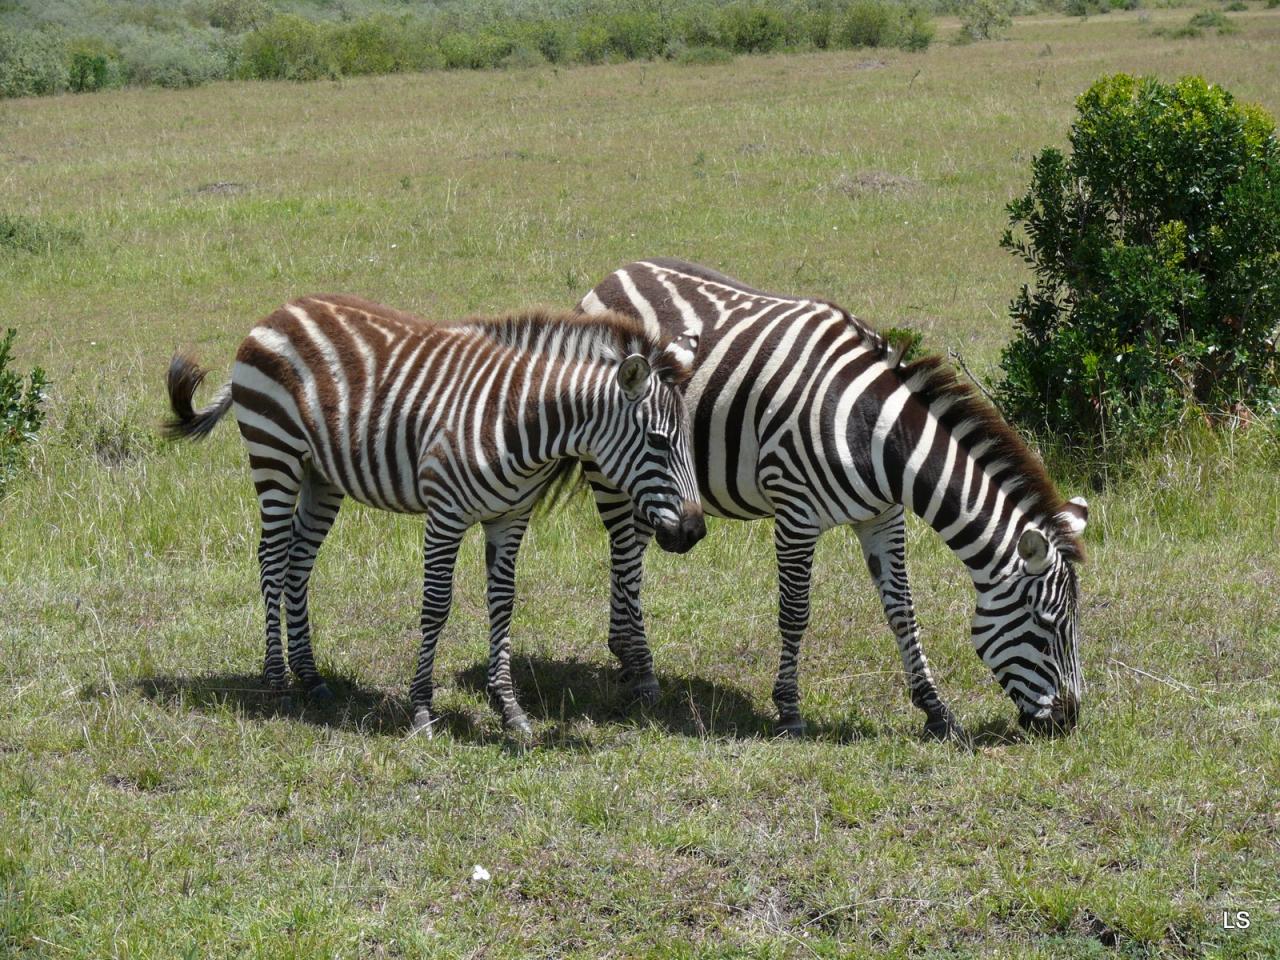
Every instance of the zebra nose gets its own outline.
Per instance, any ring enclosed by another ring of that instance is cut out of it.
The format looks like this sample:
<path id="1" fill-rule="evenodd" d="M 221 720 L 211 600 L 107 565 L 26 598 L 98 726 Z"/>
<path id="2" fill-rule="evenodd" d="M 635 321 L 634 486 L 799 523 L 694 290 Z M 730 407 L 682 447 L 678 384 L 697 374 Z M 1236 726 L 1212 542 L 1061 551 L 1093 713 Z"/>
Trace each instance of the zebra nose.
<path id="1" fill-rule="evenodd" d="M 1054 699 L 1051 709 L 1052 717 L 1055 725 L 1066 731 L 1073 729 L 1078 721 L 1080 704 L 1078 697 L 1070 690 L 1061 693 Z"/>
<path id="2" fill-rule="evenodd" d="M 682 506 L 680 517 L 668 523 L 656 525 L 655 532 L 658 545 L 667 552 L 684 553 L 691 549 L 705 534 L 706 530 L 701 507 L 696 503 L 686 501 Z"/>
<path id="3" fill-rule="evenodd" d="M 686 545 L 687 550 L 706 536 L 706 528 L 703 510 L 697 502 L 685 501 L 682 508 L 681 519 L 681 529 Z"/>

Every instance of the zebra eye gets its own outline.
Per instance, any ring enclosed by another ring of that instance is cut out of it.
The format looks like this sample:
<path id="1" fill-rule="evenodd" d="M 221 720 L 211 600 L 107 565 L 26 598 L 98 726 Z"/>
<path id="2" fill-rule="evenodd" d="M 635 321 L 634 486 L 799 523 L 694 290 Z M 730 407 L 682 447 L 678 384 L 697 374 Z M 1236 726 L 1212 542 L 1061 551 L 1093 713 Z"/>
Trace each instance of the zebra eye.
<path id="1" fill-rule="evenodd" d="M 648 440 L 651 446 L 660 451 L 670 451 L 670 442 L 667 437 L 659 433 L 653 432 L 648 433 Z"/>

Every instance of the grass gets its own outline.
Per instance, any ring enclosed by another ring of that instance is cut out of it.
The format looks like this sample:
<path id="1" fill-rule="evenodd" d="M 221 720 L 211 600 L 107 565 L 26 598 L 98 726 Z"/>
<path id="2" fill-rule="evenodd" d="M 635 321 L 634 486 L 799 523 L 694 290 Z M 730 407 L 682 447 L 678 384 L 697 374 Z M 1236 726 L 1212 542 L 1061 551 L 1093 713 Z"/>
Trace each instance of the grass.
<path id="1" fill-rule="evenodd" d="M 79 241 L 0 249 L 0 280 L 22 367 L 40 363 L 54 380 L 49 425 L 0 512 L 0 954 L 22 957 L 738 956 L 1269 957 L 1280 951 L 1277 848 L 1280 451 L 1265 435 L 1212 439 L 1193 432 L 1091 499 L 1090 560 L 1083 573 L 1087 700 L 1082 727 L 1068 739 L 1027 741 L 966 637 L 973 596 L 959 564 L 918 524 L 908 545 L 926 642 L 943 690 L 979 741 L 974 752 L 924 742 L 853 536 L 837 531 L 821 541 L 802 677 L 810 739 L 771 741 L 769 692 L 777 656 L 770 526 L 720 523 L 689 557 L 650 556 L 646 605 L 664 699 L 648 714 L 627 707 L 605 651 L 607 550 L 598 524 L 582 501 L 534 524 L 522 556 L 515 630 L 518 689 L 537 731 L 530 749 L 506 741 L 481 692 L 486 639 L 479 537 L 463 547 L 456 604 L 436 668 L 450 733 L 431 742 L 407 738 L 404 703 L 414 650 L 421 528 L 416 521 L 347 506 L 318 562 L 313 605 L 318 653 L 340 696 L 328 712 L 262 695 L 253 498 L 235 431 L 225 426 L 202 448 L 155 444 L 163 369 L 174 346 L 189 345 L 220 375 L 252 320 L 294 294 L 342 288 L 436 317 L 574 300 L 609 270 L 638 255 L 682 254 L 762 286 L 824 294 L 879 325 L 911 326 L 985 376 L 1011 331 L 1003 309 L 1025 274 L 997 245 L 1005 203 L 1023 188 L 1031 155 L 1066 136 L 1074 97 L 1102 72 L 1200 73 L 1280 113 L 1280 15 L 1241 13 L 1239 34 L 1187 43 L 1156 37 L 1135 15 L 1019 20 L 1008 43 L 939 48 L 926 61 L 892 52 L 753 57 L 713 66 L 634 64 L 572 70 L 391 77 L 310 85 L 224 84 L 183 92 L 140 90 L 0 104 L 6 214 Z M 1250 911 L 1248 930 L 1222 930 L 1221 911 Z"/>

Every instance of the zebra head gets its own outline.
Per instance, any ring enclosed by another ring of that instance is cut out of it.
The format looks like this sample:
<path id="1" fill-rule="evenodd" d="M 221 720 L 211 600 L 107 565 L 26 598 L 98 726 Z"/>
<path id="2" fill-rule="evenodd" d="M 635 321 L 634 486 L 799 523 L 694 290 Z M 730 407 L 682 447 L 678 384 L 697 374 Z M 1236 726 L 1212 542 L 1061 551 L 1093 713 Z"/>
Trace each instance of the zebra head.
<path id="1" fill-rule="evenodd" d="M 1088 511 L 1084 498 L 1074 498 L 1046 525 L 1028 524 L 1017 539 L 1017 557 L 1008 576 L 980 586 L 972 633 L 975 648 L 1019 709 L 1019 723 L 1027 730 L 1039 733 L 1069 732 L 1077 722 L 1083 691 L 1083 679 L 1080 667 L 1078 579 L 1074 566 L 1082 557 L 1074 537 L 1085 529 Z"/>
<path id="2" fill-rule="evenodd" d="M 706 529 L 696 481 L 690 444 L 690 421 L 678 384 L 688 376 L 688 368 L 670 347 L 652 362 L 640 353 L 628 355 L 617 367 L 615 381 L 621 397 L 621 409 L 614 429 L 594 454 L 599 468 L 608 480 L 630 497 L 638 517 L 653 528 L 659 546 L 668 552 L 685 553 L 705 535 Z"/>

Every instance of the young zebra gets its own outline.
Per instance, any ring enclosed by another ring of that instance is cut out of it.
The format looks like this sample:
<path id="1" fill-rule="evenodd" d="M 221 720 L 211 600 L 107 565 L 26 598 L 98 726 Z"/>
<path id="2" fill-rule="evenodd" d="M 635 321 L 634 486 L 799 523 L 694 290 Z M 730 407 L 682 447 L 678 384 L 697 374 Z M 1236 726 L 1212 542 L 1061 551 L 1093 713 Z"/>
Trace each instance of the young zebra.
<path id="1" fill-rule="evenodd" d="M 638 317 L 653 336 L 666 335 L 695 369 L 684 390 L 692 417 L 695 465 L 704 507 L 710 514 L 742 520 L 774 516 L 782 651 L 773 697 L 784 733 L 802 732 L 797 674 L 800 639 L 809 622 L 811 569 L 817 538 L 834 525 L 853 524 L 901 654 L 912 702 L 925 712 L 927 736 L 959 736 L 962 730 L 939 694 L 921 645 L 906 571 L 904 508 L 910 508 L 936 530 L 970 571 L 978 596 L 971 637 L 977 651 L 1017 706 L 1023 727 L 1056 730 L 1075 725 L 1081 698 L 1076 564 L 1084 558 L 1078 538 L 1088 517 L 1083 498 L 1064 503 L 1039 462 L 992 408 L 935 357 L 903 365 L 896 349 L 837 305 L 818 300 L 766 294 L 703 267 L 671 259 L 635 262 L 613 273 L 584 297 L 578 309 L 593 315 L 612 310 Z M 628 650 L 645 634 L 639 599 L 642 555 L 649 531 L 602 476 L 589 474 L 613 547 L 611 650 Z"/>
<path id="2" fill-rule="evenodd" d="M 205 410 L 194 411 L 191 398 L 205 374 L 188 356 L 174 356 L 168 375 L 172 437 L 201 438 L 233 407 L 248 454 L 261 515 L 260 572 L 266 611 L 265 680 L 278 689 L 286 682 L 281 640 L 282 596 L 287 617 L 289 667 L 312 696 L 330 697 L 313 661 L 308 614 L 308 583 L 315 557 L 346 495 L 378 509 L 427 514 L 420 654 L 410 693 L 415 729 L 430 734 L 435 645 L 451 608 L 455 558 L 464 532 L 477 522 L 485 526 L 490 638 L 487 686 L 508 727 L 524 733 L 531 729 L 511 686 L 509 637 L 516 553 L 534 507 L 552 479 L 582 457 L 627 496 L 666 550 L 686 552 L 706 533 L 689 453 L 687 413 L 677 387 L 689 370 L 631 317 L 606 315 L 598 325 L 574 315 L 525 314 L 438 327 L 384 306 L 345 296 L 313 296 L 293 301 L 261 321 L 240 345 L 232 375 Z M 627 666 L 636 675 L 653 676 L 647 648 L 642 642 Z"/>

